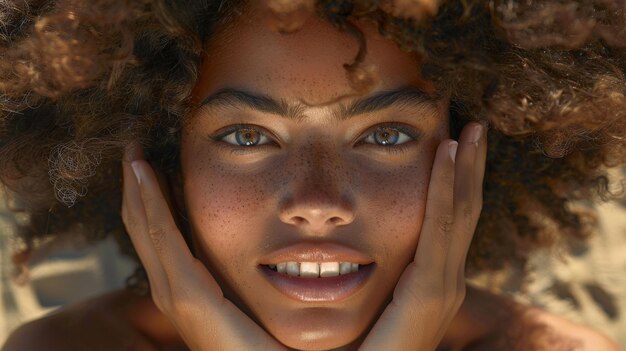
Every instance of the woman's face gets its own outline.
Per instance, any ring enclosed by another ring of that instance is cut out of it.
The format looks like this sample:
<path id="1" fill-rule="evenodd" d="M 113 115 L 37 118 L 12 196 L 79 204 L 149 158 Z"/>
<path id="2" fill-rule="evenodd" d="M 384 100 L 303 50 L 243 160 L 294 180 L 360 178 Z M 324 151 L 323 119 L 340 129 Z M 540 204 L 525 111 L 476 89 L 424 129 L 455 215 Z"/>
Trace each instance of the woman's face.
<path id="1" fill-rule="evenodd" d="M 385 307 L 403 270 L 413 259 L 423 218 L 428 183 L 436 147 L 448 134 L 447 102 L 426 95 L 433 87 L 420 79 L 419 60 L 413 55 L 401 51 L 390 41 L 380 36 L 372 24 L 359 24 L 367 42 L 365 65 L 375 65 L 380 83 L 367 95 L 355 96 L 342 65 L 352 61 L 359 47 L 355 39 L 313 16 L 300 31 L 287 35 L 274 32 L 262 19 L 248 17 L 239 19 L 209 43 L 207 56 L 194 96 L 205 103 L 184 128 L 181 151 L 184 198 L 198 256 L 220 282 L 225 294 L 283 344 L 297 349 L 330 349 L 348 345 L 364 335 Z"/>

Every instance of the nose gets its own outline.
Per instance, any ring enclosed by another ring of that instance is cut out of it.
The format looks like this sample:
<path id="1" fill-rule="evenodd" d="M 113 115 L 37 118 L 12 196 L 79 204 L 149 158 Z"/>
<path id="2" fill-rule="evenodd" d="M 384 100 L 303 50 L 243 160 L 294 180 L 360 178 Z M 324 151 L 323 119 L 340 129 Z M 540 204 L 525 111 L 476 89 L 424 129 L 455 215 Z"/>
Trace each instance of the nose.
<path id="1" fill-rule="evenodd" d="M 323 235 L 328 233 L 338 226 L 343 226 L 352 223 L 355 217 L 354 205 L 349 178 L 345 165 L 339 155 L 333 155 L 329 150 L 310 150 L 299 154 L 292 180 L 288 187 L 279 210 L 279 216 L 282 222 L 295 226 L 306 233 L 314 235 Z"/>
<path id="2" fill-rule="evenodd" d="M 323 235 L 332 231 L 335 227 L 350 224 L 354 219 L 354 214 L 352 210 L 343 204 L 327 201 L 302 201 L 304 199 L 300 198 L 283 207 L 280 216 L 281 220 L 285 223 L 293 225 L 303 230 L 304 232 L 312 234 Z"/>

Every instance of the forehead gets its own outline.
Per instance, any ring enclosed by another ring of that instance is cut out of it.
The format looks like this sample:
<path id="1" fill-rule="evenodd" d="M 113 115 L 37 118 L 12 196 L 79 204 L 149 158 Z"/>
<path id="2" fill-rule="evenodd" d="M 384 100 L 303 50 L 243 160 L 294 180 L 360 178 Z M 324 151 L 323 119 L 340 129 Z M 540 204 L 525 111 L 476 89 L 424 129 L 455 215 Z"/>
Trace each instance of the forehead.
<path id="1" fill-rule="evenodd" d="M 352 63 L 359 49 L 359 44 L 354 36 L 339 30 L 313 14 L 299 31 L 289 34 L 281 34 L 267 25 L 265 19 L 257 15 L 251 14 L 240 17 L 228 25 L 227 29 L 217 33 L 207 44 L 207 55 L 203 63 L 200 79 L 193 94 L 200 99 L 222 89 L 239 89 L 272 95 L 286 100 L 303 101 L 313 104 L 320 104 L 354 92 L 349 83 L 343 65 Z M 386 90 L 412 85 L 427 91 L 432 91 L 431 87 L 420 78 L 419 58 L 415 54 L 403 52 L 393 42 L 378 34 L 375 24 L 358 22 L 357 26 L 363 32 L 367 45 L 367 52 L 363 65 L 375 65 L 380 81 L 374 90 Z"/>

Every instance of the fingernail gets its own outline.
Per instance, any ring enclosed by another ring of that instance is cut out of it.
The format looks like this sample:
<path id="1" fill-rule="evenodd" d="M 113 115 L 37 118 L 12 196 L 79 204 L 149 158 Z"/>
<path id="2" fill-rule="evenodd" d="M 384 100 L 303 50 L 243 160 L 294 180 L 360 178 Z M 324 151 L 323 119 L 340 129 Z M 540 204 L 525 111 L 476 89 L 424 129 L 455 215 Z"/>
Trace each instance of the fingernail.
<path id="1" fill-rule="evenodd" d="M 483 126 L 479 124 L 478 124 L 474 126 L 473 125 L 469 138 L 471 143 L 477 143 L 480 139 L 483 133 Z"/>
<path id="2" fill-rule="evenodd" d="M 455 159 L 458 145 L 458 142 L 454 141 L 451 141 L 449 144 L 449 155 L 453 163 L 455 163 Z"/>
<path id="3" fill-rule="evenodd" d="M 137 161 L 133 161 L 131 164 L 131 166 L 137 180 L 138 184 L 141 184 L 142 172 L 142 171 L 138 162 Z"/>
<path id="4" fill-rule="evenodd" d="M 135 160 L 142 159 L 144 158 L 143 153 L 143 148 L 139 142 L 135 141 L 131 141 L 124 149 L 124 155 L 123 159 L 128 162 L 131 162 Z"/>

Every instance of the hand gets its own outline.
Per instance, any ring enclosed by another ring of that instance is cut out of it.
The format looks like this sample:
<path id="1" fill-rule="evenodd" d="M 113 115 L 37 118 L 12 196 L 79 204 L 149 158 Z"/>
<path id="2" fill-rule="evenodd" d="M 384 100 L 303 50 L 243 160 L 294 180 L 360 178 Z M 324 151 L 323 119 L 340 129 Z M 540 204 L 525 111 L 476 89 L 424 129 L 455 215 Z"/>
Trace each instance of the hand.
<path id="1" fill-rule="evenodd" d="M 136 250 L 148 274 L 153 300 L 159 310 L 168 317 L 191 350 L 284 350 L 286 349 L 233 304 L 224 297 L 219 285 L 203 264 L 192 255 L 175 223 L 167 203 L 161 190 L 155 173 L 143 158 L 141 148 L 136 142 L 127 147 L 123 163 L 124 187 L 122 209 L 122 218 Z"/>
<path id="2" fill-rule="evenodd" d="M 469 123 L 462 132 L 455 157 L 456 162 L 452 161 L 450 150 L 455 151 L 454 141 L 446 140 L 439 145 L 435 158 L 428 191 L 425 215 L 414 260 L 407 266 L 395 288 L 392 300 L 365 339 L 359 350 L 435 350 L 464 300 L 466 290 L 464 273 L 466 256 L 482 209 L 482 187 L 486 158 L 486 129 L 477 123 Z M 482 136 L 474 143 L 478 131 Z"/>

